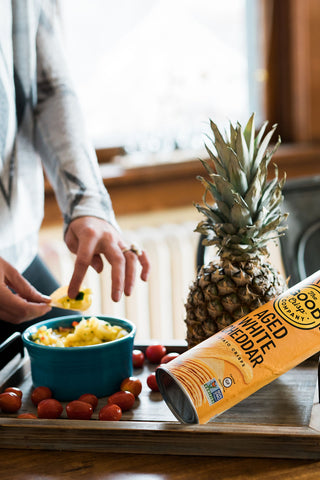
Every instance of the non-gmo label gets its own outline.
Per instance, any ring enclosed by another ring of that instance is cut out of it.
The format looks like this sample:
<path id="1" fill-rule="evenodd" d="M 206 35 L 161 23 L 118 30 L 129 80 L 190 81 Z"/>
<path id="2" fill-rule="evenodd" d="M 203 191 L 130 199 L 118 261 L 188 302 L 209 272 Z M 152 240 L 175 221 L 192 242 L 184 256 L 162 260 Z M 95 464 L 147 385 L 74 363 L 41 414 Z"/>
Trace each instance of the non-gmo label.
<path id="1" fill-rule="evenodd" d="M 222 399 L 223 399 L 223 394 L 218 384 L 217 380 L 213 378 L 204 384 L 203 383 L 202 388 L 208 401 L 209 405 L 212 405 Z"/>
<path id="2" fill-rule="evenodd" d="M 295 292 L 290 295 L 284 295 L 275 300 L 274 305 L 275 310 L 283 319 L 296 328 L 309 330 L 318 327 L 320 324 L 320 288 L 316 285 L 311 285 Z"/>

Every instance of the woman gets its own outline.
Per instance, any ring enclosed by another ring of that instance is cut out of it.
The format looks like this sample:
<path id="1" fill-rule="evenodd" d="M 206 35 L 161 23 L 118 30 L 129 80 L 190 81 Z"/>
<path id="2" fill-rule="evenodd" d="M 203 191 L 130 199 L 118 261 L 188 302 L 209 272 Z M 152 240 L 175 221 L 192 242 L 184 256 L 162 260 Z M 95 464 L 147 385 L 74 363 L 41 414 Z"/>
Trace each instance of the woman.
<path id="1" fill-rule="evenodd" d="M 129 296 L 133 287 L 137 262 L 141 263 L 141 279 L 147 281 L 150 265 L 146 252 L 127 246 L 117 225 L 109 196 L 103 184 L 94 150 L 87 139 L 77 99 L 67 73 L 60 34 L 56 2 L 50 0 L 36 1 L 4 0 L 1 5 L 0 30 L 0 247 L 0 342 L 15 330 L 22 330 L 36 319 L 65 313 L 51 310 L 49 295 L 58 285 L 37 254 L 38 235 L 43 217 L 43 167 L 53 187 L 64 221 L 64 239 L 68 247 L 76 256 L 73 274 L 69 286 L 68 295 L 73 299 L 77 295 L 86 272 L 90 264 L 99 274 L 103 268 L 103 255 L 112 266 L 112 300 L 119 301 L 123 293 Z"/>

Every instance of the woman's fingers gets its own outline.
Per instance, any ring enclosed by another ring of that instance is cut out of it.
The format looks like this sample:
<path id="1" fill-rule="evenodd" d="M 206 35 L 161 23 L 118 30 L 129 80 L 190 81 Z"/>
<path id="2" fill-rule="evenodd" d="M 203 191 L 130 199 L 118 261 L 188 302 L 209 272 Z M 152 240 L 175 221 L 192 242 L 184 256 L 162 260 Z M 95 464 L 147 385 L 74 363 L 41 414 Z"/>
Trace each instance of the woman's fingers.
<path id="1" fill-rule="evenodd" d="M 50 297 L 43 295 L 34 288 L 16 269 L 3 259 L 0 257 L 0 319 L 6 321 L 16 324 L 39 317 L 51 310 L 51 306 L 49 305 Z"/>
<path id="2" fill-rule="evenodd" d="M 93 236 L 85 235 L 80 239 L 78 239 L 78 248 L 76 253 L 76 257 L 73 274 L 70 282 L 68 290 L 68 294 L 70 298 L 75 298 L 79 291 L 87 270 L 91 263 L 95 255 L 96 245 L 96 238 Z"/>
<path id="3" fill-rule="evenodd" d="M 150 263 L 145 251 L 141 251 L 136 248 L 131 249 L 133 250 L 129 249 L 123 253 L 126 260 L 126 267 L 125 286 L 124 291 L 125 295 L 130 296 L 132 292 L 134 285 L 136 276 L 137 266 L 138 261 L 142 268 L 140 277 L 143 281 L 147 281 L 150 271 Z"/>
<path id="4" fill-rule="evenodd" d="M 95 254 L 92 259 L 91 265 L 95 270 L 98 274 L 102 272 L 103 268 L 103 261 L 101 255 L 97 254 Z"/>
<path id="5" fill-rule="evenodd" d="M 124 293 L 126 296 L 130 296 L 132 292 L 134 286 L 136 274 L 136 270 L 137 258 L 136 254 L 129 250 L 128 251 L 123 253 L 123 254 L 125 258 L 125 278 Z"/>
<path id="6" fill-rule="evenodd" d="M 111 266 L 111 296 L 112 300 L 116 302 L 120 301 L 122 295 L 124 291 L 125 285 L 126 269 L 125 271 L 126 262 L 122 250 L 119 245 L 113 243 L 108 245 L 104 254 Z"/>
<path id="7" fill-rule="evenodd" d="M 79 291 L 88 268 L 91 264 L 98 272 L 103 270 L 102 254 L 107 259 L 111 266 L 112 295 L 112 299 L 117 302 L 119 301 L 124 290 L 125 268 L 125 260 L 121 250 L 117 243 L 110 239 L 110 235 L 107 235 L 101 239 L 97 239 L 96 235 L 83 235 L 78 241 L 78 249 L 76 255 L 76 259 L 73 274 L 69 285 L 68 294 L 71 298 L 75 298 Z"/>
<path id="8" fill-rule="evenodd" d="M 18 324 L 23 322 L 29 320 L 39 317 L 43 315 L 51 310 L 51 306 L 47 303 L 43 302 L 36 302 L 28 301 L 17 294 L 14 294 L 6 285 L 0 285 L 0 316 L 1 320 L 7 321 L 14 324 Z"/>
<path id="9" fill-rule="evenodd" d="M 148 277 L 150 269 L 150 263 L 146 252 L 141 251 L 132 245 L 131 247 L 126 247 L 120 233 L 111 225 L 107 222 L 101 219 L 93 217 L 79 217 L 71 222 L 66 233 L 65 238 L 66 243 L 70 250 L 76 254 L 75 264 L 73 274 L 69 285 L 68 294 L 71 298 L 75 298 L 80 289 L 86 273 L 90 264 L 99 274 L 103 269 L 103 256 L 111 264 L 111 283 L 112 281 L 111 293 L 112 299 L 116 302 L 120 300 L 123 293 L 129 296 L 132 292 L 136 276 L 137 262 L 138 260 L 141 266 L 141 279 L 146 281 Z"/>
<path id="10" fill-rule="evenodd" d="M 140 256 L 138 257 L 142 268 L 140 277 L 143 281 L 147 281 L 149 274 L 150 274 L 151 266 L 149 259 L 145 251 L 143 249 L 142 252 Z"/>
<path id="11" fill-rule="evenodd" d="M 33 287 L 15 268 L 8 264 L 7 263 L 3 278 L 6 285 L 7 285 L 11 288 L 24 299 L 31 302 L 42 303 L 50 303 L 51 300 L 50 297 L 42 294 Z"/>

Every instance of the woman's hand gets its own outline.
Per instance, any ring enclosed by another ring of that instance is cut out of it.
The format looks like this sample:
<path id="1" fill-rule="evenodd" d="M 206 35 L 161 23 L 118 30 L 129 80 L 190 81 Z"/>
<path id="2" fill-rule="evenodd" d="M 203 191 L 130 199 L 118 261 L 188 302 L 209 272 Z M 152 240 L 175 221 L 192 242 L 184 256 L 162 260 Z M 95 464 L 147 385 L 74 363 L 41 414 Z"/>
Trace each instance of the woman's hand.
<path id="1" fill-rule="evenodd" d="M 78 293 L 87 270 L 90 265 L 100 274 L 103 269 L 103 263 L 102 256 L 104 256 L 111 265 L 112 294 L 111 294 L 113 301 L 119 301 L 123 293 L 128 296 L 131 294 L 134 284 L 138 259 L 141 266 L 141 279 L 146 282 L 150 269 L 150 263 L 146 253 L 143 251 L 135 253 L 129 249 L 122 238 L 120 233 L 110 224 L 102 219 L 94 217 L 85 216 L 77 218 L 70 223 L 65 235 L 65 241 L 70 251 L 76 255 L 74 270 L 69 286 L 68 292 L 69 298 L 75 298 Z"/>
<path id="2" fill-rule="evenodd" d="M 41 316 L 51 310 L 51 306 L 49 304 L 51 300 L 50 297 L 44 296 L 39 292 L 13 267 L 3 259 L 0 256 L 0 319 L 14 324 L 18 324 Z M 14 290 L 14 294 L 10 289 Z"/>

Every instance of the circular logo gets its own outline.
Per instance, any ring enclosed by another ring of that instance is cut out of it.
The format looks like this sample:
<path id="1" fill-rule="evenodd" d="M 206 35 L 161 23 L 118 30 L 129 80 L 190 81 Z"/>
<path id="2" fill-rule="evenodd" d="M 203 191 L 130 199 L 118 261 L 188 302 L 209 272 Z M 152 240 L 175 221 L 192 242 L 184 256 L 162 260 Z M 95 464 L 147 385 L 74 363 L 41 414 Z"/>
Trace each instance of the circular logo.
<path id="1" fill-rule="evenodd" d="M 284 320 L 294 327 L 301 329 L 314 329 L 320 325 L 320 288 L 316 285 L 311 285 L 294 291 L 289 295 L 285 293 L 275 300 L 274 305 L 275 310 L 282 318 Z"/>
<path id="2" fill-rule="evenodd" d="M 223 384 L 225 388 L 229 388 L 232 384 L 232 379 L 229 377 L 225 377 L 223 380 Z"/>

